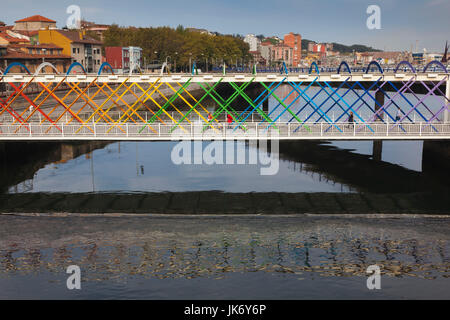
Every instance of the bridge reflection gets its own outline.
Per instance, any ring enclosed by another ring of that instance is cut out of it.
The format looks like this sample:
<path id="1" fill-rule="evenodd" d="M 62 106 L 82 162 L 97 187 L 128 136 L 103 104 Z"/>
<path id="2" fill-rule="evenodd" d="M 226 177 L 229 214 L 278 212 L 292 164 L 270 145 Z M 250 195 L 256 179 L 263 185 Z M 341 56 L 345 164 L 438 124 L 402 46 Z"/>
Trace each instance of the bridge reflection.
<path id="1" fill-rule="evenodd" d="M 368 155 L 355 153 L 350 150 L 342 149 L 335 147 L 328 142 L 302 141 L 304 142 L 290 141 L 281 141 L 279 147 L 281 158 L 293 162 L 304 165 L 295 168 L 314 172 L 322 175 L 325 179 L 346 185 L 360 192 L 385 193 L 398 193 L 419 192 L 433 190 L 444 190 L 450 187 L 447 181 L 440 180 L 437 176 L 442 176 L 443 172 L 442 168 L 435 168 L 437 172 L 428 166 L 426 173 L 412 170 L 403 167 L 399 165 L 380 160 L 381 155 L 377 155 L 378 159 L 374 159 L 374 155 Z"/>
<path id="2" fill-rule="evenodd" d="M 103 192 L 98 193 L 86 192 L 77 193 L 55 192 L 47 193 L 33 192 L 33 178 L 40 169 L 48 164 L 68 161 L 85 154 L 88 158 L 93 150 L 105 147 L 108 143 L 104 142 L 67 144 L 31 144 L 34 148 L 24 148 L 24 144 L 12 144 L 6 147 L 18 153 L 8 152 L 1 163 L 0 178 L 0 188 L 4 193 L 8 191 L 12 193 L 0 195 L 0 212 L 29 212 L 122 213 L 230 214 L 246 214 L 263 213 L 267 214 L 324 213 L 332 214 L 337 213 L 450 213 L 450 205 L 448 197 L 449 185 L 442 172 L 442 167 L 433 170 L 428 166 L 426 172 L 417 172 L 392 163 L 381 161 L 374 161 L 370 155 L 360 154 L 334 147 L 325 142 L 280 142 L 280 160 L 289 162 L 288 168 L 295 171 L 309 172 L 329 184 L 340 184 L 342 193 L 226 193 L 218 191 L 188 192 L 145 192 L 123 193 Z M 24 156 L 23 149 L 28 151 L 29 155 Z"/>

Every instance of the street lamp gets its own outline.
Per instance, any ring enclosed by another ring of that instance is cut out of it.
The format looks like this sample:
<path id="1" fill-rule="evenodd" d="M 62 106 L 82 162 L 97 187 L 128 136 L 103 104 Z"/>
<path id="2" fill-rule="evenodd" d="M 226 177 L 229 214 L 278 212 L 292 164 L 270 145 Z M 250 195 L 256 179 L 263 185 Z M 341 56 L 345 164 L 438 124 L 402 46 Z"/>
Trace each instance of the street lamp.
<path id="1" fill-rule="evenodd" d="M 176 60 L 178 53 L 179 52 L 175 52 L 174 67 L 174 72 L 176 73 L 177 72 L 176 65 Z"/>

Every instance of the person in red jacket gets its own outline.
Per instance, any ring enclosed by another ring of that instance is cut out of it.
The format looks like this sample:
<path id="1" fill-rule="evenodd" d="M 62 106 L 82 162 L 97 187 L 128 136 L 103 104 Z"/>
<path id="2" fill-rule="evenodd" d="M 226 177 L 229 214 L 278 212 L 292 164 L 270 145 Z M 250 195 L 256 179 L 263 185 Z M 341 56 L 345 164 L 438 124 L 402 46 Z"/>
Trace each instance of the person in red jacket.
<path id="1" fill-rule="evenodd" d="M 231 115 L 229 114 L 227 114 L 227 119 L 228 127 L 231 128 L 231 124 L 233 121 L 233 119 Z"/>

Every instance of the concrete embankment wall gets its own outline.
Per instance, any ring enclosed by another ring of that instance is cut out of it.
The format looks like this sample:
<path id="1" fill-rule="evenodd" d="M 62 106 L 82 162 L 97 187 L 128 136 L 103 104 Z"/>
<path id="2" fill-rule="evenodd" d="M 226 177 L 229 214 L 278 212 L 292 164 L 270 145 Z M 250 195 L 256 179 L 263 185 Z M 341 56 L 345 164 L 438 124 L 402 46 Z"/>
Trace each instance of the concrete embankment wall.
<path id="1" fill-rule="evenodd" d="M 267 214 L 272 215 L 295 214 L 415 214 L 431 214 L 435 215 L 450 214 L 450 199 L 443 194 L 427 193 L 394 194 L 352 193 L 225 193 L 216 191 L 198 192 L 137 193 L 130 194 L 86 193 L 75 194 L 71 193 L 56 193 L 52 194 L 40 193 L 4 194 L 0 196 L 0 213 L 26 213 L 30 214 L 41 213 L 47 214 L 74 213 L 81 213 L 92 214 L 96 213 L 151 214 L 213 214 Z"/>

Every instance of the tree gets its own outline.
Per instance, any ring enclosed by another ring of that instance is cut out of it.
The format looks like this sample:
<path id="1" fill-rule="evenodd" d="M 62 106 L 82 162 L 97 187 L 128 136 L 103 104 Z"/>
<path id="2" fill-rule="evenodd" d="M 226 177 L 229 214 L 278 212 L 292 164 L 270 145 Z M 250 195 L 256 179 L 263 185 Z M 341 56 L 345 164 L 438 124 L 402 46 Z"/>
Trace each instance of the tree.
<path id="1" fill-rule="evenodd" d="M 197 61 L 197 65 L 204 66 L 207 60 L 210 64 L 212 60 L 219 61 L 223 59 L 229 64 L 239 59 L 243 61 L 248 61 L 250 56 L 248 44 L 241 39 L 235 36 L 211 35 L 195 31 L 188 31 L 181 24 L 175 29 L 168 27 L 147 28 L 121 27 L 114 23 L 104 34 L 104 46 L 137 46 L 143 48 L 143 56 L 149 61 L 158 60 L 161 64 L 169 55 L 172 61 L 177 59 L 177 66 L 188 66 L 190 61 Z"/>

